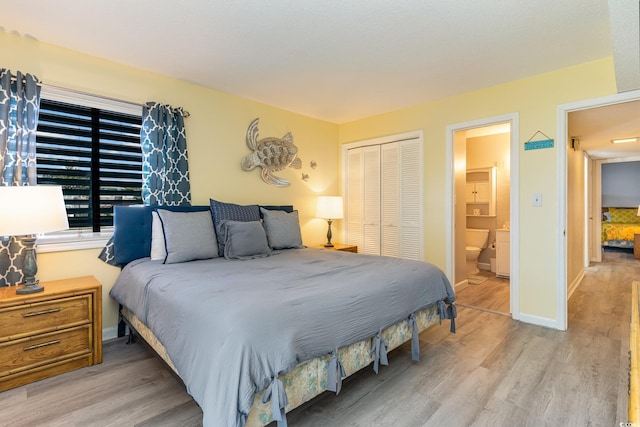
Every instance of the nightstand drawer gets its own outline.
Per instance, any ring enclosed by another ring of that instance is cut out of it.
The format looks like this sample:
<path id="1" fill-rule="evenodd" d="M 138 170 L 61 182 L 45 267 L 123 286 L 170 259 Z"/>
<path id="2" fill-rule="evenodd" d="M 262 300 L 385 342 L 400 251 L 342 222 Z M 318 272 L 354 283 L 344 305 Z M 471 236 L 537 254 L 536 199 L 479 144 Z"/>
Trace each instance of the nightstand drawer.
<path id="1" fill-rule="evenodd" d="M 67 327 L 74 326 L 91 322 L 91 295 L 81 295 L 83 296 L 72 297 L 39 303 L 20 305 L 0 310 L 0 342 L 17 339 L 22 337 L 61 329 Z"/>
<path id="2" fill-rule="evenodd" d="M 7 375 L 74 356 L 88 354 L 92 351 L 91 344 L 91 329 L 89 325 L 39 335 L 14 341 L 7 342 L 0 344 L 0 378 Z"/>

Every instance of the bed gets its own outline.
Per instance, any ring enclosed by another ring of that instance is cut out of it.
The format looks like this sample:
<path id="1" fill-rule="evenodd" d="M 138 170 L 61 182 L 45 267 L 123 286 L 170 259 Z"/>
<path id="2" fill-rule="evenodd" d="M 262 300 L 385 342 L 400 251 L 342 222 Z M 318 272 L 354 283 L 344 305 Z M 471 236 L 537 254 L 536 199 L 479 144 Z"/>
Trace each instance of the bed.
<path id="1" fill-rule="evenodd" d="M 290 206 L 260 208 L 221 203 L 212 200 L 210 206 L 180 208 L 116 207 L 114 240 L 116 259 L 124 268 L 109 294 L 121 305 L 121 318 L 141 336 L 178 375 L 202 410 L 204 426 L 263 426 L 274 420 L 286 426 L 286 412 L 327 390 L 339 393 L 343 378 L 371 364 L 376 373 L 387 361 L 386 352 L 410 340 L 413 360 L 419 360 L 419 332 L 446 319 L 451 321 L 451 332 L 455 331 L 454 293 L 444 273 L 430 263 L 308 248 L 302 245 L 297 214 Z M 158 249 L 158 241 L 163 242 L 164 254 Z"/>
<path id="2" fill-rule="evenodd" d="M 602 246 L 606 247 L 627 248 L 632 249 L 634 246 L 634 234 L 640 234 L 640 216 L 637 215 L 638 208 L 603 207 L 602 222 Z"/>

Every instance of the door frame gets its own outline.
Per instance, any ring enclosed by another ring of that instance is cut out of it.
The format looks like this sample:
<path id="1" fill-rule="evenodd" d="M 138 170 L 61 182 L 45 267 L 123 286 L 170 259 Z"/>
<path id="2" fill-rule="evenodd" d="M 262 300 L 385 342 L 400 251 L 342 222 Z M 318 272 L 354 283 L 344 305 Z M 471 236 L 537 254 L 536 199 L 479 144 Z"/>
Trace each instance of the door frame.
<path id="1" fill-rule="evenodd" d="M 593 218 L 591 227 L 589 231 L 589 243 L 592 247 L 589 260 L 595 262 L 602 262 L 602 252 L 596 248 L 601 246 L 601 232 L 602 217 L 601 219 L 602 204 L 601 200 L 602 194 L 602 165 L 612 163 L 640 162 L 640 156 L 635 156 L 631 157 L 626 157 L 622 158 L 618 157 L 591 159 L 592 169 L 592 174 L 593 188 L 591 192 L 592 205 L 591 216 Z"/>
<path id="2" fill-rule="evenodd" d="M 445 212 L 446 224 L 445 228 L 446 236 L 446 274 L 451 283 L 455 283 L 455 193 L 454 136 L 455 132 L 494 125 L 510 123 L 510 242 L 510 310 L 512 318 L 518 320 L 520 316 L 519 303 L 519 244 L 519 134 L 519 112 L 466 122 L 446 126 L 446 157 Z"/>
<path id="3" fill-rule="evenodd" d="M 555 329 L 566 330 L 568 321 L 568 307 L 567 248 L 567 190 L 568 176 L 567 153 L 569 137 L 568 130 L 568 116 L 571 112 L 627 102 L 640 100 L 640 89 L 597 98 L 559 105 L 557 109 L 557 174 L 558 178 L 557 197 L 558 210 L 557 215 L 557 226 L 558 234 L 557 247 L 559 260 L 556 281 L 556 322 Z"/>

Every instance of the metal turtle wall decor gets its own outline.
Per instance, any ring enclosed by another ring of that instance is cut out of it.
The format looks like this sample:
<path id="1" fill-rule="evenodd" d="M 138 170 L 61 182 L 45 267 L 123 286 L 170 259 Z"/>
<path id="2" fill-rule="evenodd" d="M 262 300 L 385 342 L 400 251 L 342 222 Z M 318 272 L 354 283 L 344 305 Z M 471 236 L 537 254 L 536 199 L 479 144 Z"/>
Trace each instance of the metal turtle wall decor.
<path id="1" fill-rule="evenodd" d="M 258 166 L 262 167 L 261 177 L 264 182 L 268 184 L 280 187 L 290 186 L 290 182 L 272 174 L 288 167 L 299 169 L 303 166 L 301 159 L 297 157 L 298 149 L 293 142 L 293 137 L 290 132 L 285 135 L 281 138 L 269 137 L 258 140 L 258 126 L 259 118 L 255 118 L 251 123 L 248 128 L 246 136 L 246 143 L 249 149 L 254 151 L 242 159 L 241 166 L 242 170 L 249 171 Z"/>

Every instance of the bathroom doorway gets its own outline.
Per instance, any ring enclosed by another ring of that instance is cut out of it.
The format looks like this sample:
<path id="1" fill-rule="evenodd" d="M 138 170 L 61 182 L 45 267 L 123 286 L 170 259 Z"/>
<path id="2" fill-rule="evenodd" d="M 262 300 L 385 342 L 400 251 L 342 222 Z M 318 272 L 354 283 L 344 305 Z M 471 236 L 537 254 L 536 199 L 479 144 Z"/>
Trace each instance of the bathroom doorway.
<path id="1" fill-rule="evenodd" d="M 513 312 L 515 296 L 514 283 L 517 278 L 515 260 L 517 231 L 514 211 L 517 189 L 517 173 L 512 166 L 518 166 L 514 160 L 513 145 L 517 138 L 513 130 L 517 128 L 517 114 L 448 127 L 451 159 L 450 169 L 451 185 L 451 221 L 448 225 L 451 233 L 451 261 L 447 263 L 449 276 L 455 288 L 457 304 L 511 316 Z"/>

